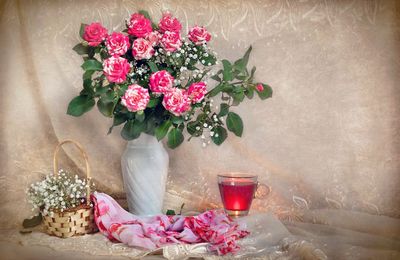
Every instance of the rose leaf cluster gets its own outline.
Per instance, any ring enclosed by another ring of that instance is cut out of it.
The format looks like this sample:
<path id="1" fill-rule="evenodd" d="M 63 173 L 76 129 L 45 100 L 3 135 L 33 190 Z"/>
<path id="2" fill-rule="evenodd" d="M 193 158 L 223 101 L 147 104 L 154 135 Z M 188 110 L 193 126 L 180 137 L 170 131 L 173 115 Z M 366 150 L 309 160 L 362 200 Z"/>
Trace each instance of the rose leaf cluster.
<path id="1" fill-rule="evenodd" d="M 109 31 L 103 24 L 96 22 L 81 25 L 80 34 L 82 41 L 72 49 L 84 58 L 82 68 L 84 72 L 82 77 L 83 87 L 79 95 L 72 99 L 68 105 L 67 114 L 74 116 L 81 116 L 92 109 L 95 105 L 104 116 L 114 118 L 109 133 L 117 126 L 122 125 L 121 136 L 127 140 L 137 139 L 142 133 L 153 135 L 159 140 L 167 138 L 167 145 L 171 148 L 177 148 L 184 140 L 185 131 L 190 135 L 189 140 L 193 137 L 201 137 L 204 146 L 211 142 L 220 145 L 226 140 L 229 131 L 240 137 L 244 131 L 241 117 L 229 108 L 239 105 L 246 97 L 251 99 L 256 92 L 262 100 L 272 96 L 272 90 L 268 85 L 254 81 L 255 66 L 249 71 L 247 67 L 251 46 L 243 57 L 232 63 L 227 60 L 218 61 L 215 52 L 208 46 L 213 36 L 205 27 L 196 25 L 191 27 L 185 33 L 180 21 L 170 13 L 164 13 L 158 22 L 153 21 L 147 11 L 142 10 L 131 15 L 126 21 L 126 28 L 121 32 Z M 213 99 L 218 97 L 221 101 L 215 104 Z"/>

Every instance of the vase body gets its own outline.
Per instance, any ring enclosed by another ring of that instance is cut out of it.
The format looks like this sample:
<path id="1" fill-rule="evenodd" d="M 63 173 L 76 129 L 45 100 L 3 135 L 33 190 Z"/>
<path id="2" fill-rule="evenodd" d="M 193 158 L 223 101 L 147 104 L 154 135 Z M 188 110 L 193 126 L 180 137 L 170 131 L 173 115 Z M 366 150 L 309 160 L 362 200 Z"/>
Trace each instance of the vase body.
<path id="1" fill-rule="evenodd" d="M 121 162 L 125 192 L 126 192 L 129 211 L 134 214 L 139 215 L 151 215 L 160 214 L 162 210 L 164 196 L 167 178 L 169 162 L 168 154 L 164 148 L 162 143 L 157 141 L 156 137 L 145 134 L 141 134 L 139 138 L 128 142 L 126 149 L 122 155 Z"/>

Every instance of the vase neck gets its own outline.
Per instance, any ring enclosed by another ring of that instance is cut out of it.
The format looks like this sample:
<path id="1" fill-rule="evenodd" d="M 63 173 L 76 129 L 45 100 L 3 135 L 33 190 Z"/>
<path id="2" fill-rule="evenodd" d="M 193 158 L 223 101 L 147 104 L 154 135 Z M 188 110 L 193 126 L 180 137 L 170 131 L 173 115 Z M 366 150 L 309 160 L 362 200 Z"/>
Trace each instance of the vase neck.
<path id="1" fill-rule="evenodd" d="M 128 142 L 127 146 L 130 147 L 141 147 L 158 146 L 162 146 L 162 143 L 157 140 L 154 136 L 142 133 L 139 138 L 129 141 Z"/>

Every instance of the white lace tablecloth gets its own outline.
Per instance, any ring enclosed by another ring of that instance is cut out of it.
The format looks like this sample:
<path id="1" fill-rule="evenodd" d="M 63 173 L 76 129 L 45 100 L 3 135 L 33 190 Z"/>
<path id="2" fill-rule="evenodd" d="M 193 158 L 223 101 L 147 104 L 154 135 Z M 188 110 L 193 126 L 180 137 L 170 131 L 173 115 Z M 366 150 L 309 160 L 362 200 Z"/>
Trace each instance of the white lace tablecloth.
<path id="1" fill-rule="evenodd" d="M 118 243 L 111 242 L 100 233 L 64 239 L 46 235 L 38 230 L 36 230 L 29 234 L 21 234 L 16 230 L 2 230 L 3 235 L 0 241 L 11 243 L 17 243 L 25 248 L 41 246 L 50 248 L 60 252 L 76 252 L 97 256 L 121 256 L 133 259 L 141 258 L 145 256 L 156 255 L 162 256 L 168 259 L 185 259 L 189 257 L 197 257 L 207 259 L 232 258 L 271 259 L 291 259 L 297 257 L 311 259 L 327 259 L 322 250 L 316 248 L 313 244 L 297 238 L 291 234 L 285 226 L 276 218 L 270 214 L 256 214 L 242 218 L 237 221 L 245 221 L 251 233 L 248 237 L 239 241 L 242 248 L 235 256 L 231 256 L 219 257 L 207 252 L 207 244 L 203 243 L 192 245 L 171 245 L 152 252 L 129 247 Z"/>

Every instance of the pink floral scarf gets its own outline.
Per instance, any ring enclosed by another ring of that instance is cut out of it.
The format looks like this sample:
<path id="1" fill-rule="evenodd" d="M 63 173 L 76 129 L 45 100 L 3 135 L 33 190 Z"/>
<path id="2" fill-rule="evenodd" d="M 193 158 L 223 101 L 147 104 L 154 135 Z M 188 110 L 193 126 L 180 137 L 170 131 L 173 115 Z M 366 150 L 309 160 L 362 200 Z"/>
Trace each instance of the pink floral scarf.
<path id="1" fill-rule="evenodd" d="M 148 217 L 144 217 L 136 216 L 126 211 L 112 198 L 106 194 L 97 192 L 92 195 L 94 206 L 95 221 L 100 231 L 112 241 L 121 242 L 127 245 L 152 250 L 167 245 L 175 243 L 194 243 L 207 242 L 210 244 L 208 249 L 215 252 L 220 255 L 237 252 L 240 248 L 236 243 L 237 240 L 248 235 L 250 233 L 242 228 L 221 210 L 211 210 L 203 213 L 197 216 L 174 216 L 160 215 Z"/>

